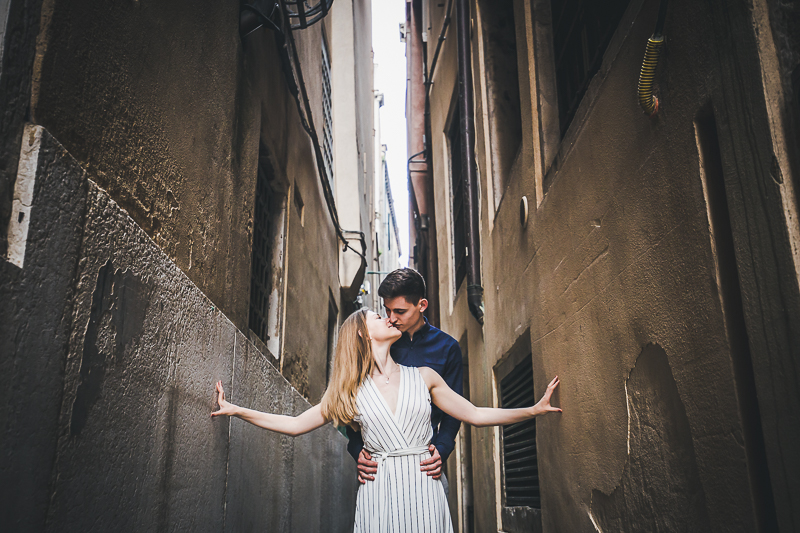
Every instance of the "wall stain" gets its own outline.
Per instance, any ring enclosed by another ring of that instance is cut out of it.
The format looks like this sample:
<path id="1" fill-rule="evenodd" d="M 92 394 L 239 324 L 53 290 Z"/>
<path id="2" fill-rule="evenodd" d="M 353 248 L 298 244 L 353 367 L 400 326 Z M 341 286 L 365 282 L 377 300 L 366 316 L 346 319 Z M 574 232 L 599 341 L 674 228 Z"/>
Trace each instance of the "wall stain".
<path id="1" fill-rule="evenodd" d="M 70 436 L 75 437 L 80 434 L 88 420 L 91 409 L 100 397 L 107 366 L 119 362 L 124 356 L 126 351 L 140 335 L 146 314 L 149 298 L 150 288 L 137 277 L 127 270 L 114 269 L 110 259 L 100 268 L 92 298 L 92 304 L 84 341 L 77 391 L 73 402 L 70 426 Z"/>
<path id="2" fill-rule="evenodd" d="M 620 483 L 609 496 L 598 490 L 592 490 L 591 518 L 598 530 L 604 532 L 632 532 L 636 531 L 661 532 L 705 532 L 711 530 L 703 488 L 701 484 L 687 415 L 670 368 L 666 352 L 657 344 L 650 344 L 643 349 L 627 381 L 629 416 L 629 453 Z"/>

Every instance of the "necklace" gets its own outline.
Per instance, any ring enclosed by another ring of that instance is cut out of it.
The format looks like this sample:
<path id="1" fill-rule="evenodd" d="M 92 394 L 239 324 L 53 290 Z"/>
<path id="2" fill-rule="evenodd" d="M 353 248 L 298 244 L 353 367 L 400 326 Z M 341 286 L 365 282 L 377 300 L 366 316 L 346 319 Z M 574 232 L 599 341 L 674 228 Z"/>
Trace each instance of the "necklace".
<path id="1" fill-rule="evenodd" d="M 400 369 L 399 364 L 392 372 L 391 371 L 387 377 L 386 375 L 386 379 L 385 383 L 389 385 L 391 373 L 392 374 Z"/>

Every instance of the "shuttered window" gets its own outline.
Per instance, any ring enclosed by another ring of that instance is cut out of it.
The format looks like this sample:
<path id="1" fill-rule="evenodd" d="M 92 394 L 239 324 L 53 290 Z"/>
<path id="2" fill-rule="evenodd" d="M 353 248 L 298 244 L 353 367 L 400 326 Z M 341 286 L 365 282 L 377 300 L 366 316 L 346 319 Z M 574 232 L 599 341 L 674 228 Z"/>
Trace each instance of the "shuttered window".
<path id="1" fill-rule="evenodd" d="M 523 422 L 502 427 L 503 450 L 504 499 L 506 507 L 522 506 L 541 509 L 540 498 L 536 441 L 536 423 L 534 418 Z M 510 372 L 500 383 L 501 407 L 508 408 L 528 407 L 534 405 L 536 401 L 534 397 L 532 359 L 530 354 Z"/>

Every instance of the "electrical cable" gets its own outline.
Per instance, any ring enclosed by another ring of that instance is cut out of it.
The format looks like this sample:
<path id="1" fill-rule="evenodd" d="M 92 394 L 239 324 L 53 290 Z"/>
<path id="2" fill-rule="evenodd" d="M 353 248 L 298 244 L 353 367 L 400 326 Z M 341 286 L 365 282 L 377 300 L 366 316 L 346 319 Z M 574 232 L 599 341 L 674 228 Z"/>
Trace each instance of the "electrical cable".
<path id="1" fill-rule="evenodd" d="M 446 34 L 451 20 L 451 16 L 453 0 L 448 0 L 448 3 L 445 9 L 445 15 L 437 42 L 437 44 L 431 64 L 430 73 L 425 69 L 424 75 L 425 75 L 426 96 L 428 95 L 432 84 L 432 80 L 438 60 L 442 45 L 446 38 Z"/>
<path id="2" fill-rule="evenodd" d="M 253 5 L 246 4 L 241 7 L 254 13 L 274 32 L 280 52 L 282 65 L 289 90 L 295 102 L 302 126 L 312 141 L 318 173 L 323 189 L 323 195 L 337 235 L 344 244 L 343 251 L 350 249 L 368 263 L 366 256 L 367 247 L 365 232 L 353 230 L 344 230 L 340 224 L 333 197 L 333 193 L 324 166 L 322 153 L 313 120 L 310 104 L 292 31 L 292 26 L 288 18 L 289 16 L 282 1 L 278 4 L 274 4 L 273 13 L 275 7 L 279 7 L 284 14 L 285 24 L 288 31 L 284 32 L 273 20 Z M 359 236 L 362 252 L 359 252 L 352 247 L 345 233 Z M 291 45 L 292 56 L 290 57 L 288 49 Z M 254 28 L 244 35 L 247 35 L 258 28 Z M 302 95 L 303 103 L 299 100 Z"/>

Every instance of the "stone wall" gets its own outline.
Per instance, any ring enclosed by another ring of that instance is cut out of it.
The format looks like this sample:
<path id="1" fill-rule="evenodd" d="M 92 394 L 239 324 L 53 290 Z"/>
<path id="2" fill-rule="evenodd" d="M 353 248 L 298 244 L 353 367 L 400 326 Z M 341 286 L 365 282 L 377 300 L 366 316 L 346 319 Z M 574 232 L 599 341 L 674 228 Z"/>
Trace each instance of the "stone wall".
<path id="1" fill-rule="evenodd" d="M 22 142 L 37 143 L 35 183 L 22 269 L 6 261 L 0 262 L 0 389 L 2 393 L 0 460 L 0 522 L 18 531 L 244 531 L 346 531 L 352 523 L 356 488 L 354 461 L 345 453 L 345 438 L 329 426 L 294 439 L 267 432 L 236 419 L 210 418 L 215 402 L 212 384 L 221 378 L 232 401 L 258 409 L 297 414 L 309 405 L 274 368 L 272 355 L 260 353 L 124 210 L 90 179 L 75 160 L 42 127 L 29 127 Z"/>

